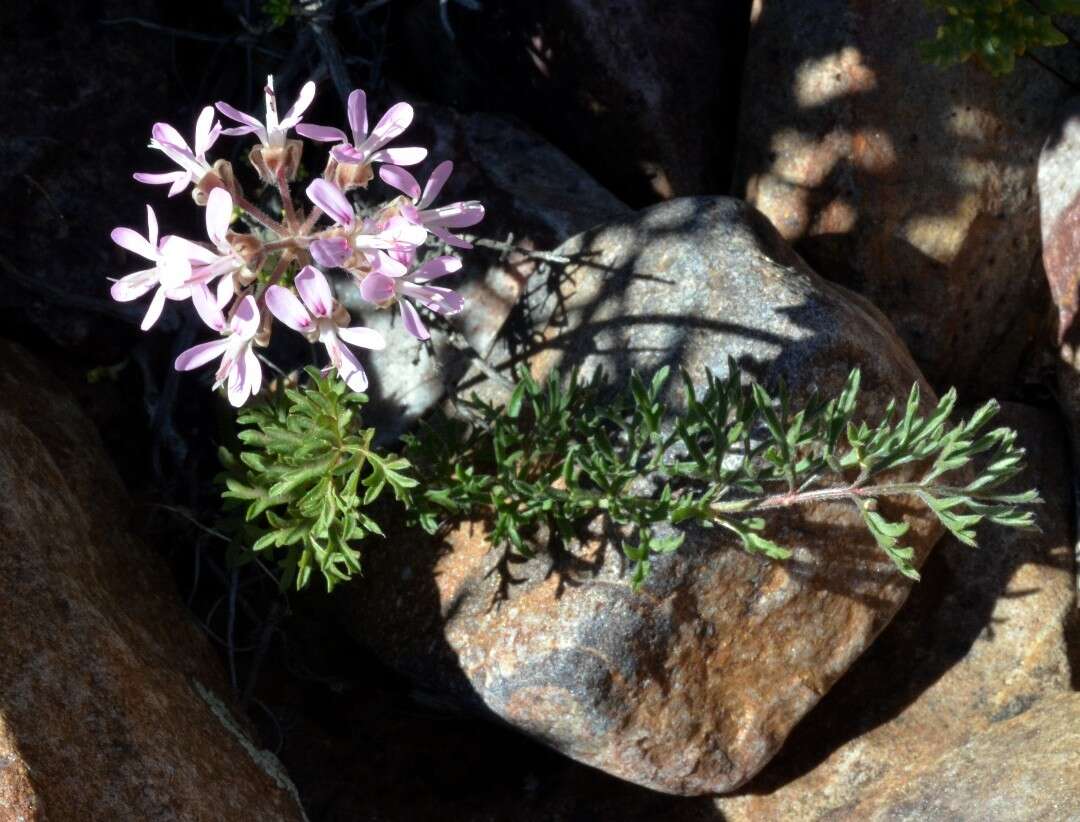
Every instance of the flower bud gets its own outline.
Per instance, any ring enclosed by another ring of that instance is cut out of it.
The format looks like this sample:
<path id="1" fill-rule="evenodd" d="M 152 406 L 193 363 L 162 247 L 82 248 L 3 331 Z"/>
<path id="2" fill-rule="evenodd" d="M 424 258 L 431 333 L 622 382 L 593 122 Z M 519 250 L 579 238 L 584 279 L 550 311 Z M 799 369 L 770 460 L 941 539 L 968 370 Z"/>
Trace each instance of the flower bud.
<path id="1" fill-rule="evenodd" d="M 279 171 L 283 172 L 284 178 L 289 181 L 294 180 L 302 157 L 303 142 L 289 138 L 283 146 L 266 146 L 259 144 L 253 146 L 249 153 L 249 160 L 264 181 L 275 185 Z"/>
<path id="2" fill-rule="evenodd" d="M 231 165 L 227 160 L 220 159 L 214 163 L 211 170 L 204 174 L 192 190 L 192 196 L 197 205 L 205 207 L 210 192 L 216 188 L 223 188 L 233 196 L 237 196 L 238 190 L 237 183 Z"/>

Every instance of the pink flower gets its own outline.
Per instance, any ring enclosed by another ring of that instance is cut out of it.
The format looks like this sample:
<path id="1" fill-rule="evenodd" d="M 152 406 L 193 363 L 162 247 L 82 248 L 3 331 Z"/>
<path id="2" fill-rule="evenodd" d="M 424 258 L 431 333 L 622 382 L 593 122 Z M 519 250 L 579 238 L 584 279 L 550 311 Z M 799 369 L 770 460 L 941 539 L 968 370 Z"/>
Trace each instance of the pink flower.
<path id="1" fill-rule="evenodd" d="M 313 266 L 305 266 L 297 275 L 294 281 L 300 300 L 289 289 L 276 285 L 270 286 L 265 293 L 266 305 L 277 319 L 311 339 L 316 339 L 325 346 L 333 367 L 352 390 L 359 392 L 366 389 L 368 380 L 362 365 L 345 343 L 374 350 L 385 348 L 385 340 L 377 331 L 364 327 L 342 327 L 334 316 L 335 304 L 329 284 L 323 274 Z"/>
<path id="2" fill-rule="evenodd" d="M 412 165 L 423 161 L 427 155 L 427 150 L 421 147 L 383 148 L 386 144 L 406 130 L 413 120 L 414 109 L 407 103 L 397 103 L 388 110 L 369 134 L 365 93 L 357 88 L 349 95 L 347 107 L 348 117 L 353 139 L 351 144 L 343 131 L 334 127 L 305 124 L 297 127 L 297 132 L 306 137 L 322 142 L 338 142 L 331 152 L 337 162 L 363 165 L 376 162 L 403 165 Z"/>
<path id="3" fill-rule="evenodd" d="M 284 147 L 286 140 L 287 132 L 301 121 L 302 115 L 312 103 L 316 86 L 310 81 L 304 84 L 296 101 L 279 121 L 272 75 L 268 76 L 265 88 L 266 114 L 265 124 L 249 114 L 243 113 L 223 101 L 216 102 L 216 107 L 223 114 L 241 125 L 222 130 L 223 135 L 238 136 L 251 133 L 256 134 L 264 147 Z"/>
<path id="4" fill-rule="evenodd" d="M 196 124 L 193 150 L 173 126 L 163 122 L 154 124 L 149 146 L 162 152 L 180 167 L 178 171 L 163 173 L 134 173 L 134 180 L 148 184 L 171 184 L 168 194 L 169 198 L 183 191 L 193 182 L 197 183 L 212 169 L 206 158 L 206 153 L 215 143 L 221 132 L 221 125 L 214 120 L 214 107 L 207 106 L 201 111 Z"/>
<path id="5" fill-rule="evenodd" d="M 246 264 L 228 241 L 227 234 L 232 221 L 233 199 L 230 193 L 222 188 L 214 188 L 208 195 L 205 213 L 205 221 L 207 234 L 216 251 L 180 237 L 170 237 L 170 251 L 185 256 L 193 267 L 192 282 L 207 284 L 220 277 L 217 292 L 219 306 L 224 306 L 233 292 L 232 275 L 244 268 Z"/>
<path id="6" fill-rule="evenodd" d="M 453 163 L 445 160 L 433 170 L 422 192 L 418 183 L 411 173 L 397 166 L 383 166 L 380 170 L 380 178 L 386 183 L 404 193 L 411 200 L 411 204 L 402 208 L 401 212 L 409 221 L 422 226 L 448 245 L 464 249 L 473 247 L 467 241 L 451 233 L 448 229 L 472 226 L 481 221 L 485 213 L 484 207 L 477 201 L 463 201 L 433 209 L 429 207 L 441 191 L 453 170 Z"/>
<path id="7" fill-rule="evenodd" d="M 192 302 L 206 324 L 223 335 L 221 339 L 197 345 L 181 353 L 175 360 L 175 368 L 179 371 L 190 371 L 220 357 L 221 361 L 215 376 L 214 390 L 226 382 L 229 401 L 235 407 L 239 407 L 260 390 L 262 381 L 261 365 L 251 346 L 259 328 L 260 318 L 255 300 L 250 294 L 240 301 L 228 322 L 204 285 L 193 289 Z"/>
<path id="8" fill-rule="evenodd" d="M 113 284 L 110 291 L 112 298 L 120 302 L 132 301 L 157 288 L 140 327 L 145 331 L 154 325 L 160 316 L 166 299 L 182 300 L 190 296 L 189 284 L 192 279 L 192 266 L 176 242 L 179 238 L 170 236 L 158 241 L 158 223 L 153 209 L 147 205 L 148 234 L 145 238 L 132 229 L 120 226 L 111 232 L 111 238 L 117 245 L 154 263 L 154 267 L 138 271 L 123 277 Z"/>
<path id="9" fill-rule="evenodd" d="M 385 305 L 396 298 L 404 326 L 411 335 L 420 340 L 430 339 L 430 334 L 416 309 L 408 300 L 415 302 L 444 317 L 460 312 L 464 306 L 464 300 L 461 295 L 451 289 L 428 285 L 429 282 L 460 270 L 462 266 L 460 259 L 452 256 L 440 256 L 426 262 L 405 276 L 387 271 L 374 270 L 360 283 L 360 292 L 363 299 L 374 304 Z"/>
<path id="10" fill-rule="evenodd" d="M 427 233 L 404 220 L 392 220 L 379 224 L 371 220 L 358 221 L 352 205 L 342 191 L 335 184 L 323 179 L 316 179 L 305 189 L 309 199 L 331 218 L 345 233 L 313 241 L 309 248 L 313 258 L 321 265 L 332 267 L 343 266 L 355 251 L 361 253 L 373 264 L 382 251 L 390 249 L 413 249 L 424 241 Z"/>

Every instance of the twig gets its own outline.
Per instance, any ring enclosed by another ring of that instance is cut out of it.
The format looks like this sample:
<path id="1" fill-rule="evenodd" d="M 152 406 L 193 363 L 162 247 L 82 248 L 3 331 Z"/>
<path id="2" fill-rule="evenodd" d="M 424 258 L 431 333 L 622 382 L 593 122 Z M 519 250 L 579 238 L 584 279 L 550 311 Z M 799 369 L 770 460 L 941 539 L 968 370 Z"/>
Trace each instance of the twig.
<path id="1" fill-rule="evenodd" d="M 119 25 L 132 25 L 180 38 L 211 43 L 234 43 L 241 44 L 279 60 L 285 55 L 280 52 L 257 44 L 257 38 L 249 34 L 241 35 L 217 35 L 186 30 L 160 24 L 141 18 L 128 16 L 119 18 L 103 19 L 99 21 L 102 25 L 112 26 Z"/>
<path id="2" fill-rule="evenodd" d="M 532 259 L 559 264 L 568 264 L 572 262 L 571 258 L 545 251 L 539 251 L 531 249 L 505 241 L 492 240 L 463 234 L 463 238 L 470 242 L 475 246 L 500 251 L 507 253 L 515 252 Z"/>

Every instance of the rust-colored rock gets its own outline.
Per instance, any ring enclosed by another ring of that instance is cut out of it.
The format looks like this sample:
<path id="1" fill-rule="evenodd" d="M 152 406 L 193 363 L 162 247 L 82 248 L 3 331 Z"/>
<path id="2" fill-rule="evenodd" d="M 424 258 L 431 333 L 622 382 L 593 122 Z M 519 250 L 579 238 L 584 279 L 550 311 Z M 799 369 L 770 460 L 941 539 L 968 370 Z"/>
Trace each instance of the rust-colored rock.
<path id="1" fill-rule="evenodd" d="M 1037 159 L 1066 86 L 1031 60 L 1018 60 L 1014 74 L 997 79 L 970 63 L 943 69 L 921 60 L 917 43 L 933 36 L 937 21 L 922 3 L 897 0 L 869 3 L 862 0 L 760 0 L 756 4 L 744 77 L 735 191 L 758 207 L 819 273 L 867 295 L 889 317 L 932 383 L 939 387 L 956 384 L 969 395 L 1000 393 L 1012 388 L 1029 354 L 1051 337 L 1048 294 L 1039 260 Z M 1049 62 L 1072 60 L 1064 48 L 1044 56 Z M 1080 63 L 1060 66 L 1066 75 L 1080 76 Z"/>
<path id="2" fill-rule="evenodd" d="M 960 748 L 945 755 L 889 794 L 860 805 L 851 817 L 870 822 L 917 822 L 949 819 L 958 822 L 1040 822 L 1044 820 L 1080 821 L 1080 693 L 1065 693 L 1046 700 L 1013 719 L 996 724 Z"/>
<path id="3" fill-rule="evenodd" d="M 717 808 L 732 822 L 789 817 L 807 820 L 867 817 L 853 810 L 859 803 L 916 781 L 937 758 L 966 743 L 972 736 L 1052 695 L 1071 689 L 1070 644 L 1077 641 L 1076 585 L 1071 512 L 1071 475 L 1062 426 L 1051 413 L 1006 403 L 999 423 L 1017 429 L 1029 456 L 1028 469 L 1012 483 L 1017 492 L 1037 485 L 1046 501 L 1037 512 L 1041 533 L 981 527 L 977 550 L 945 537 L 921 571 L 923 578 L 896 617 L 865 654 L 789 737 L 784 749 L 762 774 L 740 793 L 717 800 Z"/>
<path id="4" fill-rule="evenodd" d="M 342 593 L 347 626 L 399 669 L 440 688 L 465 705 L 490 712 L 570 756 L 636 783 L 672 793 L 701 794 L 734 789 L 763 767 L 793 727 L 865 649 L 907 596 L 909 587 L 846 507 L 827 503 L 778 522 L 776 538 L 797 548 L 794 560 L 782 565 L 746 555 L 713 530 L 689 529 L 683 548 L 657 561 L 642 592 L 631 592 L 622 555 L 608 543 L 573 544 L 555 560 L 546 555 L 500 567 L 501 551 L 492 551 L 481 524 L 467 524 L 452 532 L 443 546 L 399 534 L 388 549 L 368 553 L 364 581 Z M 529 283 L 534 319 L 548 312 L 547 330 L 529 362 L 536 371 L 579 364 L 585 372 L 599 365 L 623 379 L 632 366 L 648 372 L 665 363 L 680 365 L 699 377 L 707 368 L 724 373 L 729 354 L 771 383 L 782 377 L 797 396 L 815 387 L 835 392 L 854 365 L 864 369 L 864 412 L 872 416 L 922 377 L 879 312 L 815 276 L 756 211 L 736 199 L 702 198 L 672 201 L 576 237 L 558 250 L 578 260 L 556 278 L 560 290 L 543 295 L 545 282 Z M 908 521 L 920 562 L 939 534 L 937 523 L 913 503 L 890 511 Z"/>
<path id="5" fill-rule="evenodd" d="M 436 0 L 410 0 L 397 18 L 401 31 L 392 60 L 399 60 L 397 71 L 429 97 L 465 110 L 508 111 L 525 120 L 626 202 L 639 206 L 677 196 L 728 192 L 740 73 L 749 19 L 750 0 L 679 0 L 624 0 L 616 4 L 582 0 L 549 0 L 543 3 L 484 3 L 474 12 L 450 3 L 449 17 L 456 36 L 451 40 L 442 24 Z"/>
<path id="6" fill-rule="evenodd" d="M 35 819 L 303 819 L 303 814 L 290 783 L 267 752 L 256 750 L 215 692 L 226 693 L 218 662 L 174 592 L 171 581 L 157 558 L 124 529 L 128 503 L 91 424 L 46 368 L 10 343 L 0 343 L 0 603 L 0 809 Z"/>

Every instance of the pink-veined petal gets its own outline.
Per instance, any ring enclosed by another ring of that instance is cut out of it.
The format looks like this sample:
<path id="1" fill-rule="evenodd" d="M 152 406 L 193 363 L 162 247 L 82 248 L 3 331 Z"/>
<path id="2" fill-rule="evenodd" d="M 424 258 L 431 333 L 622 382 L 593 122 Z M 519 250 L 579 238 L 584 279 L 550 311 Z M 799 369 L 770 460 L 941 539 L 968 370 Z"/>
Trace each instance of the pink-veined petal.
<path id="1" fill-rule="evenodd" d="M 309 247 L 309 251 L 316 263 L 328 268 L 339 267 L 351 256 L 351 250 L 347 237 L 339 236 L 321 240 L 314 240 Z"/>
<path id="2" fill-rule="evenodd" d="M 448 160 L 439 164 L 432 172 L 424 188 L 422 196 L 417 204 L 419 208 L 423 209 L 428 207 L 438 196 L 453 171 L 453 162 Z"/>
<path id="3" fill-rule="evenodd" d="M 455 291 L 442 287 L 404 283 L 401 288 L 402 295 L 414 299 L 430 310 L 438 314 L 447 316 L 456 314 L 463 310 L 465 302 L 463 297 Z"/>
<path id="4" fill-rule="evenodd" d="M 128 274 L 113 284 L 110 289 L 110 294 L 113 299 L 119 302 L 127 302 L 135 300 L 144 295 L 158 284 L 157 271 L 156 267 Z"/>
<path id="5" fill-rule="evenodd" d="M 226 324 L 224 316 L 216 300 L 205 285 L 200 284 L 192 287 L 191 292 L 192 303 L 196 311 L 205 324 L 212 329 L 220 333 L 226 329 Z"/>
<path id="6" fill-rule="evenodd" d="M 462 261 L 455 256 L 444 255 L 427 261 L 412 273 L 410 278 L 411 282 L 420 283 L 428 282 L 459 271 L 462 267 Z"/>
<path id="7" fill-rule="evenodd" d="M 156 290 L 146 313 L 140 325 L 141 330 L 146 331 L 150 329 L 158 320 L 164 308 L 166 297 L 166 288 L 162 286 Z"/>
<path id="8" fill-rule="evenodd" d="M 402 147 L 398 148 L 386 148 L 373 152 L 370 157 L 370 162 L 389 163 L 401 166 L 409 166 L 421 163 L 428 156 L 428 149 L 421 147 Z"/>
<path id="9" fill-rule="evenodd" d="M 358 148 L 368 154 L 382 147 L 387 143 L 405 131 L 412 122 L 414 115 L 413 107 L 407 103 L 401 102 L 392 106 L 381 118 L 370 134 Z"/>
<path id="10" fill-rule="evenodd" d="M 263 123 L 251 115 L 240 111 L 224 101 L 220 101 L 216 103 L 217 110 L 227 117 L 237 122 L 250 129 L 264 130 Z M 228 134 L 228 131 L 223 132 Z"/>
<path id="11" fill-rule="evenodd" d="M 217 263 L 221 258 L 220 254 L 200 244 L 176 235 L 167 235 L 162 241 L 158 255 L 170 258 L 181 258 L 186 259 L 196 264 L 209 265 Z"/>
<path id="12" fill-rule="evenodd" d="M 402 254 L 395 252 L 388 252 L 376 251 L 371 259 L 372 271 L 389 277 L 398 278 L 402 277 L 408 273 L 408 264 L 396 258 Z"/>
<path id="13" fill-rule="evenodd" d="M 366 301 L 378 305 L 394 298 L 396 291 L 395 280 L 382 274 L 372 272 L 366 276 L 359 286 L 360 295 Z"/>
<path id="14" fill-rule="evenodd" d="M 244 404 L 250 395 L 248 364 L 245 356 L 236 356 L 231 365 L 228 372 L 227 395 L 231 405 L 238 408 Z"/>
<path id="15" fill-rule="evenodd" d="M 185 153 L 190 153 L 191 150 L 187 142 L 175 127 L 167 123 L 160 122 L 153 125 L 152 130 L 152 135 L 155 140 L 160 143 Z"/>
<path id="16" fill-rule="evenodd" d="M 158 264 L 158 277 L 162 286 L 166 291 L 180 289 L 187 285 L 192 278 L 193 271 L 189 260 L 180 256 L 165 256 Z"/>
<path id="17" fill-rule="evenodd" d="M 427 226 L 431 233 L 447 245 L 464 250 L 468 250 L 473 248 L 472 244 L 466 240 L 451 233 L 446 229 L 440 226 Z"/>
<path id="18" fill-rule="evenodd" d="M 426 340 L 430 338 L 430 333 L 424 324 L 415 308 L 406 300 L 399 300 L 398 304 L 404 327 L 411 335 L 420 340 Z"/>
<path id="19" fill-rule="evenodd" d="M 150 245 L 156 247 L 158 246 L 159 230 L 158 220 L 154 211 L 150 205 L 146 205 L 148 230 L 147 240 Z"/>
<path id="20" fill-rule="evenodd" d="M 350 93 L 347 103 L 347 112 L 348 120 L 353 137 L 354 143 L 358 144 L 366 138 L 368 130 L 366 95 L 362 89 L 355 89 Z"/>
<path id="21" fill-rule="evenodd" d="M 422 212 L 422 221 L 428 225 L 436 225 L 449 228 L 460 228 L 472 226 L 480 222 L 486 213 L 482 204 L 477 201 L 462 201 Z"/>
<path id="22" fill-rule="evenodd" d="M 213 144 L 213 129 L 215 112 L 213 106 L 205 106 L 198 116 L 195 129 L 194 144 L 194 151 L 197 156 L 202 156 Z"/>
<path id="23" fill-rule="evenodd" d="M 210 239 L 219 249 L 224 250 L 229 247 L 225 237 L 232 220 L 233 202 L 231 194 L 224 188 L 218 187 L 211 190 L 208 196 L 205 211 L 205 218 L 207 234 Z"/>
<path id="24" fill-rule="evenodd" d="M 352 205 L 338 187 L 329 181 L 320 178 L 315 180 L 307 187 L 306 192 L 309 199 L 331 217 L 337 224 L 350 229 L 355 222 L 355 215 Z"/>
<path id="25" fill-rule="evenodd" d="M 219 339 L 197 345 L 182 352 L 175 360 L 174 367 L 177 371 L 189 371 L 202 366 L 220 357 L 229 346 L 229 341 L 225 339 Z"/>
<path id="26" fill-rule="evenodd" d="M 366 390 L 368 386 L 368 381 L 365 371 L 355 354 L 350 350 L 336 337 L 329 337 L 324 342 L 332 364 L 338 371 L 339 375 L 346 383 L 351 390 L 359 392 Z"/>
<path id="27" fill-rule="evenodd" d="M 421 190 L 419 183 L 412 174 L 404 169 L 394 165 L 383 165 L 379 171 L 380 178 L 383 182 L 400 191 L 413 200 L 420 198 Z"/>
<path id="28" fill-rule="evenodd" d="M 136 181 L 146 184 L 161 185 L 169 184 L 171 187 L 168 193 L 169 198 L 184 190 L 191 181 L 191 174 L 185 171 L 174 171 L 163 173 L 151 173 L 137 172 L 132 175 Z"/>
<path id="29" fill-rule="evenodd" d="M 296 130 L 300 135 L 319 142 L 333 142 L 344 143 L 348 141 L 348 137 L 343 130 L 333 127 L 305 123 L 301 123 L 296 126 Z"/>
<path id="30" fill-rule="evenodd" d="M 232 273 L 223 276 L 219 279 L 215 289 L 216 304 L 222 311 L 235 294 L 234 283 Z"/>
<path id="31" fill-rule="evenodd" d="M 110 235 L 114 243 L 131 252 L 151 261 L 156 261 L 159 256 L 157 248 L 144 237 L 132 229 L 125 227 L 118 227 L 113 230 Z"/>
<path id="32" fill-rule="evenodd" d="M 257 356 L 249 345 L 246 349 L 244 356 L 248 380 L 248 385 L 251 397 L 258 394 L 261 389 L 263 373 L 261 365 Z"/>
<path id="33" fill-rule="evenodd" d="M 366 327 L 359 326 L 355 327 L 338 328 L 338 336 L 349 344 L 372 350 L 383 350 L 386 346 L 386 342 L 383 336 L 378 331 Z"/>
<path id="34" fill-rule="evenodd" d="M 304 304 L 311 314 L 316 317 L 329 317 L 333 310 L 333 295 L 326 277 L 317 269 L 310 265 L 304 267 L 295 277 L 294 284 Z"/>
<path id="35" fill-rule="evenodd" d="M 278 285 L 272 285 L 266 290 L 265 300 L 266 306 L 277 319 L 296 331 L 306 333 L 312 329 L 314 325 L 312 318 L 301 302 L 290 290 Z"/>
<path id="36" fill-rule="evenodd" d="M 229 324 L 232 333 L 244 339 L 252 339 L 257 332 L 260 322 L 260 317 L 256 302 L 253 296 L 247 295 L 236 308 Z"/>
<path id="37" fill-rule="evenodd" d="M 425 227 L 412 222 L 402 217 L 392 217 L 379 233 L 381 239 L 390 240 L 397 244 L 403 244 L 409 246 L 419 246 L 425 242 L 427 234 Z"/>
<path id="38" fill-rule="evenodd" d="M 308 81 L 302 87 L 296 100 L 286 113 L 278 125 L 282 128 L 290 128 L 296 124 L 313 101 L 316 90 L 316 84 L 312 81 Z"/>

